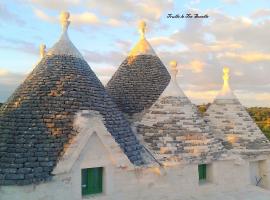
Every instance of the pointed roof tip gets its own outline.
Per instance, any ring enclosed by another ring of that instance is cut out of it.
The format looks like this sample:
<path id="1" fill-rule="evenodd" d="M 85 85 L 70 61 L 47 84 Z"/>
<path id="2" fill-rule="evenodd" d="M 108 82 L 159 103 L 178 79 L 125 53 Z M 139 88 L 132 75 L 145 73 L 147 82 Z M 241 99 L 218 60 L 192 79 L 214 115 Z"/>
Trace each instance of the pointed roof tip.
<path id="1" fill-rule="evenodd" d="M 177 61 L 173 60 L 172 61 L 171 60 L 169 64 L 170 66 L 170 70 L 174 73 L 175 73 L 176 76 L 178 72 L 177 65 Z"/>
<path id="2" fill-rule="evenodd" d="M 179 70 L 178 71 L 177 65 L 177 61 L 173 60 L 169 62 L 170 68 L 169 72 L 170 70 L 171 79 L 174 79 L 177 85 L 178 85 L 176 81 L 176 77 Z"/>
<path id="3" fill-rule="evenodd" d="M 70 23 L 69 19 L 70 15 L 70 13 L 66 11 L 62 11 L 60 14 L 60 24 L 61 22 L 63 32 L 66 32 Z"/>
<path id="4" fill-rule="evenodd" d="M 66 11 L 62 11 L 64 12 L 61 12 L 60 17 L 59 17 L 62 28 L 62 33 L 60 38 L 48 52 L 46 55 L 52 56 L 53 55 L 60 55 L 71 56 L 83 59 L 83 57 L 76 47 L 74 45 L 69 39 L 67 31 L 71 21 L 69 20 L 70 14 L 70 13 Z"/>
<path id="5" fill-rule="evenodd" d="M 140 39 L 145 39 L 146 26 L 146 22 L 143 20 L 142 20 L 138 22 L 138 26 L 140 35 Z"/>
<path id="6" fill-rule="evenodd" d="M 217 96 L 216 99 L 236 99 L 236 98 L 231 89 L 230 86 L 229 82 L 230 78 L 230 68 L 228 67 L 223 67 L 223 85 L 222 89 Z"/>
<path id="7" fill-rule="evenodd" d="M 177 81 L 176 77 L 179 70 L 178 71 L 177 65 L 177 61 L 173 60 L 169 62 L 170 67 L 170 71 L 171 79 L 168 85 L 164 91 L 161 95 L 163 97 L 167 96 L 182 97 L 186 97 L 186 96 L 178 84 Z"/>
<path id="8" fill-rule="evenodd" d="M 41 44 L 39 48 L 40 53 L 40 57 L 41 59 L 45 56 L 46 52 L 46 45 L 45 44 Z"/>
<path id="9" fill-rule="evenodd" d="M 140 36 L 140 38 L 136 45 L 133 48 L 128 55 L 128 56 L 133 57 L 135 57 L 139 55 L 148 55 L 157 56 L 152 47 L 145 37 L 145 33 L 147 28 L 145 27 L 147 26 L 145 21 L 142 20 L 138 22 L 138 29 Z"/>

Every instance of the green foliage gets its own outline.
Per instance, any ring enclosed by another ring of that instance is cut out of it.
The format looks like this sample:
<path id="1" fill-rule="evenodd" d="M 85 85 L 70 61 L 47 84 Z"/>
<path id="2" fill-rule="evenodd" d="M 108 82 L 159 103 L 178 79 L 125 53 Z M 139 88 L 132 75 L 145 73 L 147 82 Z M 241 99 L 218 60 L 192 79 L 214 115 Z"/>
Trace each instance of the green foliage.
<path id="1" fill-rule="evenodd" d="M 250 107 L 252 108 L 247 108 L 248 111 L 251 116 L 255 121 L 260 128 L 264 133 L 269 140 L 270 138 L 270 108 L 264 107 Z"/>

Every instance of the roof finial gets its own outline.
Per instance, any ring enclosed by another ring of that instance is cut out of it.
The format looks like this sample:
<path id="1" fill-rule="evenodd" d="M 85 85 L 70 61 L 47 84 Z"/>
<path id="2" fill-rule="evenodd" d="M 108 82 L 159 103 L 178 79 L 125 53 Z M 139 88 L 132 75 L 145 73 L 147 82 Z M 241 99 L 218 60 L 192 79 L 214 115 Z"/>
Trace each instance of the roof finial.
<path id="1" fill-rule="evenodd" d="M 223 88 L 222 90 L 224 94 L 228 92 L 230 90 L 229 83 L 229 75 L 230 69 L 228 67 L 224 67 L 223 70 L 223 79 L 224 83 L 223 84 Z"/>
<path id="2" fill-rule="evenodd" d="M 41 44 L 40 47 L 40 56 L 41 60 L 45 55 L 46 53 L 45 48 L 46 50 L 46 45 L 45 44 Z"/>
<path id="3" fill-rule="evenodd" d="M 144 22 L 143 20 L 139 22 L 139 28 L 140 38 L 143 39 L 145 38 L 146 25 L 145 20 Z"/>
<path id="4" fill-rule="evenodd" d="M 64 11 L 62 12 L 61 12 L 60 16 L 60 20 L 62 27 L 63 32 L 66 32 L 70 23 L 70 21 L 68 20 L 70 16 L 70 13 L 65 11 Z"/>
<path id="5" fill-rule="evenodd" d="M 183 92 L 179 86 L 176 78 L 178 71 L 177 65 L 177 61 L 173 60 L 169 62 L 170 68 L 170 73 L 171 77 L 170 81 L 168 85 L 161 95 L 164 96 L 168 96 L 179 97 L 183 98 L 182 97 L 186 98 L 185 94 Z"/>
<path id="6" fill-rule="evenodd" d="M 171 75 L 174 80 L 176 80 L 176 76 L 178 72 L 177 65 L 177 61 L 174 61 L 174 60 L 170 62 L 170 67 Z"/>

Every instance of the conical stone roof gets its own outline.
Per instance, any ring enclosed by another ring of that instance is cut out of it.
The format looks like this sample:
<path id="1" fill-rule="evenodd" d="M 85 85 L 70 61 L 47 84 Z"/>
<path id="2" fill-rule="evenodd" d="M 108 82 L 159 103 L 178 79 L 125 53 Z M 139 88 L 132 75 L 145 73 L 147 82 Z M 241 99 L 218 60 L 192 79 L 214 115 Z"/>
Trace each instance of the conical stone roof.
<path id="1" fill-rule="evenodd" d="M 133 164 L 138 165 L 144 163 L 141 154 L 142 147 L 131 130 L 128 122 L 112 100 L 99 80 L 76 48 L 69 39 L 67 33 L 68 22 L 69 13 L 63 13 L 61 18 L 63 26 L 63 33 L 60 39 L 46 54 L 27 78 L 17 89 L 0 110 L 0 185 L 25 184 L 30 184 L 46 180 L 51 177 L 51 173 L 61 155 L 71 139 L 76 135 L 76 130 L 73 129 L 73 122 L 75 114 L 79 111 L 84 110 L 94 110 L 99 112 L 103 117 L 108 130 Z"/>
<path id="2" fill-rule="evenodd" d="M 224 146 L 232 151 L 240 152 L 244 154 L 252 154 L 256 151 L 260 152 L 270 150 L 270 144 L 268 140 L 250 116 L 243 105 L 242 106 L 240 102 L 234 94 L 229 85 L 229 68 L 224 68 L 223 70 L 224 76 L 223 74 L 224 83 L 222 89 L 213 102 L 206 111 L 205 116 L 206 121 L 210 125 L 214 132 L 216 137 L 222 139 Z"/>
<path id="3" fill-rule="evenodd" d="M 166 68 L 161 61 L 154 51 L 149 43 L 145 38 L 144 34 L 145 30 L 145 24 L 143 21 L 140 25 L 140 30 L 141 36 L 139 41 L 131 51 L 126 59 L 122 63 L 111 79 L 107 84 L 106 88 L 107 90 L 121 110 L 125 113 L 131 115 L 142 112 L 143 110 L 149 108 L 157 99 L 169 83 L 170 76 Z"/>
<path id="4" fill-rule="evenodd" d="M 140 138 L 159 161 L 170 162 L 168 161 L 178 162 L 182 161 L 187 162 L 209 162 L 213 160 L 218 159 L 223 151 L 223 147 L 220 142 L 216 140 L 201 116 L 196 106 L 190 102 L 178 85 L 176 79 L 176 75 L 177 71 L 176 66 L 176 62 L 171 62 L 172 74 L 171 81 L 165 90 L 158 99 L 146 113 L 138 124 L 138 135 L 142 137 Z"/>

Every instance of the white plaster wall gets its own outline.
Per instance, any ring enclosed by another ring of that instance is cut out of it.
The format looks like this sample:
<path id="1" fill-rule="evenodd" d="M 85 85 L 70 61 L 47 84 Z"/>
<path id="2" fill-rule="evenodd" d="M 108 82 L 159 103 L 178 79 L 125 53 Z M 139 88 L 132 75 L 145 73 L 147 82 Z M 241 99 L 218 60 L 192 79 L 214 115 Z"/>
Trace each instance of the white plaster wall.
<path id="1" fill-rule="evenodd" d="M 233 160 L 230 160 L 226 161 L 220 161 L 214 162 L 212 166 L 213 168 L 213 183 L 217 185 L 221 188 L 225 190 L 235 189 L 238 188 L 245 187 L 250 183 L 249 174 L 249 166 L 248 162 L 243 160 L 241 163 L 237 162 Z"/>
<path id="2" fill-rule="evenodd" d="M 248 159 L 247 162 L 249 162 L 249 167 L 251 168 L 252 163 L 257 162 L 258 166 L 258 170 L 257 174 L 263 178 L 259 185 L 261 187 L 270 190 L 270 156 L 265 155 L 261 155 L 261 156 L 254 157 L 253 159 Z M 256 172 L 252 172 L 252 170 L 249 172 L 254 174 Z M 252 181 L 250 181 L 251 183 L 252 185 Z"/>
<path id="3" fill-rule="evenodd" d="M 266 189 L 270 190 L 270 156 L 268 156 L 267 160 L 265 160 L 261 166 L 263 172 L 262 177 L 263 175 L 262 187 Z"/>
<path id="4" fill-rule="evenodd" d="M 105 170 L 104 193 L 95 196 L 81 197 L 80 166 L 84 167 L 85 162 L 92 159 L 90 156 L 80 160 L 70 174 L 60 175 L 56 176 L 51 182 L 41 184 L 34 186 L 10 186 L 0 187 L 0 200 L 70 200 L 94 199 L 105 200 L 105 199 L 116 200 L 128 200 L 153 199 L 160 200 L 173 199 L 178 200 L 188 197 L 206 194 L 210 192 L 219 192 L 233 190 L 247 187 L 250 183 L 249 177 L 248 162 L 242 165 L 237 165 L 231 161 L 220 161 L 212 164 L 213 169 L 213 182 L 203 184 L 199 186 L 198 177 L 197 165 L 176 166 L 163 169 L 155 168 L 148 168 L 132 170 L 122 169 L 117 167 L 111 163 L 102 163 L 103 159 L 95 158 L 99 160 L 101 165 L 95 164 L 91 166 L 104 166 Z"/>

